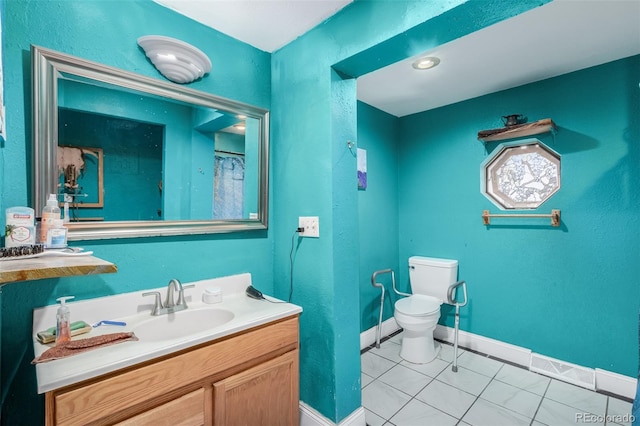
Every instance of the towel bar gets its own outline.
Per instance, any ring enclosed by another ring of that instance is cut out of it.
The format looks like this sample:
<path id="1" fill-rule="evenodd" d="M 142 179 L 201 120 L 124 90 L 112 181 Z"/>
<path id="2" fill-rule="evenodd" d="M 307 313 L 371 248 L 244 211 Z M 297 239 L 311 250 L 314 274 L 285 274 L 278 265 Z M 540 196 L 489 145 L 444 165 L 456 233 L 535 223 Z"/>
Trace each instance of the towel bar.
<path id="1" fill-rule="evenodd" d="M 488 210 L 484 210 L 482 216 L 484 225 L 490 225 L 490 218 L 494 217 L 495 218 L 551 218 L 551 226 L 556 227 L 560 226 L 560 219 L 561 213 L 559 209 L 553 209 L 550 214 L 491 214 Z"/>

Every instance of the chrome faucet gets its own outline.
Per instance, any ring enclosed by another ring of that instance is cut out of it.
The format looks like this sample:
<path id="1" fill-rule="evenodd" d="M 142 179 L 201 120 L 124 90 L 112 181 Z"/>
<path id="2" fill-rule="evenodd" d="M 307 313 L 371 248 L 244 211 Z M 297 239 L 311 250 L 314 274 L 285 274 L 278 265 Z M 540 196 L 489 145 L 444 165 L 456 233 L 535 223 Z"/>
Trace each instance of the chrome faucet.
<path id="1" fill-rule="evenodd" d="M 167 292 L 164 305 L 162 304 L 160 292 L 156 291 L 142 293 L 143 296 L 155 296 L 154 307 L 150 315 L 156 316 L 180 311 L 188 308 L 184 296 L 184 289 L 193 287 L 196 285 L 191 285 L 183 286 L 178 279 L 171 279 L 168 284 L 167 288 Z M 178 291 L 178 301 L 174 303 L 174 295 L 175 291 Z"/>
<path id="2" fill-rule="evenodd" d="M 168 284 L 167 288 L 167 292 L 164 305 L 165 308 L 176 307 L 174 300 L 174 292 L 177 291 L 179 292 L 179 296 L 178 305 L 179 307 L 181 304 L 181 298 L 182 300 L 182 304 L 184 304 L 184 308 L 186 308 L 186 304 L 184 302 L 184 296 L 183 298 L 184 289 L 180 281 L 176 279 L 171 279 Z"/>

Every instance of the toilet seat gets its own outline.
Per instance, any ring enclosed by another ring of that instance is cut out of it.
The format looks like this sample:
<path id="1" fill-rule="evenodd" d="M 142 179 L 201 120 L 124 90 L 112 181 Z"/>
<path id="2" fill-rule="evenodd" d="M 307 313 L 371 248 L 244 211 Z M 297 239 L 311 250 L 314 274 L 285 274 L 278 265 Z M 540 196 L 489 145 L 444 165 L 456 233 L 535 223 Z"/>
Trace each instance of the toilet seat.
<path id="1" fill-rule="evenodd" d="M 423 295 L 415 295 L 415 294 L 400 300 L 395 303 L 395 309 L 400 313 L 411 316 L 428 316 L 440 311 L 440 306 L 442 301 L 434 297 Z"/>

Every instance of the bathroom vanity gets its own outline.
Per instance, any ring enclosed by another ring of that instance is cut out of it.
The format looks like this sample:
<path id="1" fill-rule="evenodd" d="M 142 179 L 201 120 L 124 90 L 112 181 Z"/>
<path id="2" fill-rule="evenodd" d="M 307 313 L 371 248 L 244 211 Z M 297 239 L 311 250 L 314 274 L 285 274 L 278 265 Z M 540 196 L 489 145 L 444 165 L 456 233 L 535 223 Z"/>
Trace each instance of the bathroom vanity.
<path id="1" fill-rule="evenodd" d="M 260 424 L 269 425 L 298 425 L 298 318 L 293 317 L 260 327 L 158 359 L 46 393 L 46 425 L 122 424 L 127 425 L 155 424 L 210 425 Z"/>
<path id="2" fill-rule="evenodd" d="M 223 286 L 223 302 L 215 305 L 206 305 L 194 297 L 213 285 L 220 287 L 215 279 L 198 282 L 193 290 L 189 309 L 195 312 L 210 309 L 227 309 L 235 314 L 231 320 L 208 329 L 201 327 L 192 332 L 187 324 L 184 335 L 163 337 L 143 332 L 138 341 L 125 342 L 37 365 L 38 391 L 46 394 L 46 425 L 118 424 L 127 425 L 157 424 L 180 425 L 273 425 L 297 425 L 299 421 L 299 307 L 288 303 L 274 303 L 247 298 L 244 293 L 250 274 L 231 277 L 236 281 L 230 286 Z M 148 319 L 148 311 L 118 318 L 127 320 L 127 327 L 98 327 L 92 331 L 93 336 L 111 332 L 143 330 L 142 325 L 158 320 L 158 326 L 168 329 L 160 316 Z M 68 304 L 74 318 L 79 319 L 106 304 L 98 299 Z M 51 306 L 34 311 L 34 330 L 49 322 Z M 137 298 L 138 294 L 113 296 L 105 299 Z M 34 340 L 36 356 L 43 351 L 42 345 Z M 174 320 L 179 321 L 181 312 L 176 312 Z M 85 320 L 91 322 L 103 312 Z"/>

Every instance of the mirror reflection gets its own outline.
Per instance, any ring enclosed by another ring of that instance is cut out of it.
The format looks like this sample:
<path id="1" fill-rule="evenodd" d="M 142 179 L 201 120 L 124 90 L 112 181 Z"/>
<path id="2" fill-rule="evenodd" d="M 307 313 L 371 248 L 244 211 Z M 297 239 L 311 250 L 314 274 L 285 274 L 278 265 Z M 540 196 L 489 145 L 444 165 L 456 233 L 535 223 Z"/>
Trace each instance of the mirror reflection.
<path id="1" fill-rule="evenodd" d="M 33 46 L 34 68 L 34 138 L 35 168 L 34 206 L 39 211 L 48 193 L 57 193 L 60 204 L 70 219 L 70 237 L 92 238 L 110 238 L 132 234 L 136 236 L 212 232 L 266 228 L 266 201 L 268 111 L 260 109 L 161 81 L 108 67 Z"/>

